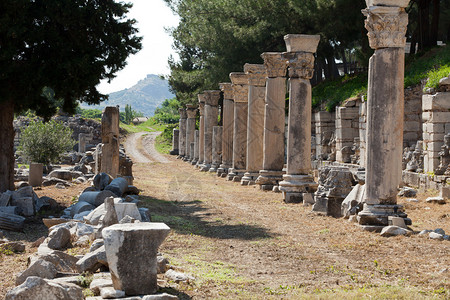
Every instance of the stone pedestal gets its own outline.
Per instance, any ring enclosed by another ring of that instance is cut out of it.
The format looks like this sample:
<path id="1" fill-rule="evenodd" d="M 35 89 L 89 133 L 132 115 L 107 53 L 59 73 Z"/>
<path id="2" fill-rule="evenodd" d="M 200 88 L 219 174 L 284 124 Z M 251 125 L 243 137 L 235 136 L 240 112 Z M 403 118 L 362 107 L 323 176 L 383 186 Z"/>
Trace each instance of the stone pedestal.
<path id="1" fill-rule="evenodd" d="M 199 130 L 195 130 L 194 139 L 194 157 L 192 161 L 191 162 L 192 165 L 196 165 L 198 161 L 199 157 Z"/>
<path id="2" fill-rule="evenodd" d="M 78 148 L 78 152 L 83 153 L 87 152 L 86 151 L 86 134 L 84 133 L 80 133 L 79 136 L 78 141 L 79 139 Z"/>
<path id="3" fill-rule="evenodd" d="M 232 84 L 234 103 L 234 118 L 233 141 L 233 160 L 232 167 L 229 171 L 227 178 L 230 181 L 239 182 L 246 171 L 247 125 L 248 103 L 248 76 L 244 73 L 237 72 L 233 73 L 230 73 L 230 77 Z"/>
<path id="4" fill-rule="evenodd" d="M 213 133 L 212 154 L 212 162 L 211 167 L 208 172 L 217 172 L 221 162 L 222 150 L 222 135 L 223 129 L 222 131 L 222 126 L 214 126 L 213 129 Z"/>
<path id="5" fill-rule="evenodd" d="M 171 155 L 178 155 L 179 153 L 179 129 L 173 129 L 172 147 L 172 150 L 170 152 Z"/>
<path id="6" fill-rule="evenodd" d="M 28 182 L 30 186 L 34 187 L 43 185 L 42 184 L 43 178 L 43 164 L 41 163 L 30 163 L 29 174 Z"/>
<path id="7" fill-rule="evenodd" d="M 196 165 L 197 168 L 201 168 L 204 162 L 204 137 L 205 119 L 204 115 L 205 111 L 205 99 L 206 95 L 204 94 L 198 94 L 199 108 L 199 157 L 198 161 Z"/>
<path id="8" fill-rule="evenodd" d="M 408 18 L 404 8 L 409 1 L 391 1 L 389 6 L 371 6 L 363 11 L 367 18 L 365 24 L 369 38 L 369 44 L 375 51 L 369 62 L 368 99 L 367 103 L 366 188 L 363 211 L 358 214 L 359 224 L 370 230 L 374 228 L 380 229 L 388 224 L 388 216 L 406 217 L 401 206 L 397 204 L 397 188 L 401 180 L 402 166 L 404 98 L 404 48 L 406 40 L 405 36 Z M 402 3 L 400 7 L 395 7 L 396 3 Z"/>
<path id="9" fill-rule="evenodd" d="M 254 64 L 244 64 L 244 71 L 248 77 L 248 107 L 247 130 L 247 144 L 246 167 L 246 172 L 241 180 L 241 185 L 254 185 L 259 173 L 263 166 L 263 148 L 264 126 L 265 91 L 266 72 L 264 65 Z"/>
<path id="10" fill-rule="evenodd" d="M 103 229 L 102 233 L 104 241 L 107 259 L 113 283 L 114 289 L 124 291 L 126 295 L 130 296 L 152 294 L 156 293 L 157 289 L 157 256 L 158 248 L 170 232 L 170 228 L 163 223 L 150 223 L 145 222 L 141 223 L 116 224 Z"/>
<path id="11" fill-rule="evenodd" d="M 225 177 L 228 173 L 228 171 L 232 166 L 233 149 L 234 115 L 234 103 L 231 83 L 220 83 L 220 87 L 223 94 L 223 118 L 222 122 L 223 126 L 222 141 L 222 161 L 217 171 L 217 175 L 221 177 Z"/>
<path id="12" fill-rule="evenodd" d="M 212 147 L 213 127 L 218 125 L 218 104 L 220 97 L 220 90 L 210 90 L 204 92 L 206 96 L 205 99 L 205 111 L 204 134 L 204 161 L 201 167 L 201 171 L 207 171 L 211 168 L 212 160 Z"/>
<path id="13" fill-rule="evenodd" d="M 101 171 L 115 177 L 119 174 L 119 130 L 119 107 L 106 107 L 103 112 L 102 117 L 102 124 L 101 128 L 102 144 L 101 167 L 100 165 Z"/>
<path id="14" fill-rule="evenodd" d="M 259 176 L 256 181 L 262 190 L 270 190 L 282 180 L 285 152 L 285 117 L 286 71 L 286 62 L 281 53 L 272 52 L 262 53 L 267 74 L 266 83 L 265 104 L 263 150 L 263 169 L 259 171 Z"/>
<path id="15" fill-rule="evenodd" d="M 191 154 L 190 149 L 191 145 L 194 141 L 195 128 L 196 124 L 196 119 L 197 109 L 192 105 L 188 104 L 186 109 L 187 116 L 186 125 L 186 154 L 184 160 L 188 161 L 192 161 L 193 157 L 193 153 L 191 157 Z"/>
<path id="16" fill-rule="evenodd" d="M 183 108 L 179 108 L 180 117 L 179 122 L 179 158 L 184 158 L 186 154 L 186 129 L 187 117 L 187 113 L 185 109 Z"/>
<path id="17" fill-rule="evenodd" d="M 311 173 L 311 118 L 312 112 L 311 97 L 311 85 L 309 81 L 312 78 L 314 70 L 314 53 L 320 40 L 320 36 L 301 35 L 291 35 L 284 36 L 287 46 L 291 45 L 291 51 L 284 54 L 285 58 L 288 59 L 289 73 L 289 105 L 288 128 L 287 153 L 287 166 L 286 173 L 283 177 L 283 181 L 279 182 L 279 189 L 283 194 L 284 201 L 288 203 L 295 203 L 302 202 L 305 193 L 312 193 L 316 190 L 317 186 Z"/>

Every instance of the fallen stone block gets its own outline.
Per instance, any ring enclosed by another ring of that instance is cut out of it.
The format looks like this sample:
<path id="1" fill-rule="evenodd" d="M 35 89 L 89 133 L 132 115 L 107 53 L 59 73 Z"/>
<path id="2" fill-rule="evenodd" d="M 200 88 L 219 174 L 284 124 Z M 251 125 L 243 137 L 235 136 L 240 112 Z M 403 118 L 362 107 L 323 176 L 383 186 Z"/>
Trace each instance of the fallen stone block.
<path id="1" fill-rule="evenodd" d="M 111 274 L 108 272 L 101 272 L 99 273 L 95 273 L 93 277 L 93 279 L 89 287 L 96 296 L 100 295 L 100 289 L 102 288 L 109 287 L 113 287 L 112 279 L 111 278 Z"/>
<path id="2" fill-rule="evenodd" d="M 47 261 L 42 259 L 38 259 L 33 263 L 24 271 L 20 273 L 16 276 L 16 285 L 19 285 L 26 281 L 28 277 L 32 276 L 36 276 L 42 278 L 51 279 L 55 278 L 58 272 L 57 268 L 50 262 Z"/>
<path id="3" fill-rule="evenodd" d="M 78 202 L 74 204 L 71 208 L 70 212 L 70 216 L 73 218 L 74 216 L 83 212 L 89 211 L 89 212 L 95 209 L 95 206 L 85 201 L 78 201 Z"/>
<path id="4" fill-rule="evenodd" d="M 163 294 L 146 295 L 142 297 L 142 300 L 175 300 L 179 299 L 177 296 L 165 293 L 161 293 Z"/>
<path id="5" fill-rule="evenodd" d="M 53 300 L 79 300 L 84 299 L 83 293 L 81 288 L 73 284 L 67 283 L 66 284 L 58 283 L 38 277 L 33 276 L 26 278 L 26 281 L 21 284 L 7 293 L 4 300 L 38 299 Z"/>
<path id="6" fill-rule="evenodd" d="M 117 177 L 119 178 L 115 178 L 109 185 L 105 187 L 105 190 L 113 192 L 116 196 L 120 197 L 127 191 L 128 187 L 128 183 L 126 179 L 121 177 Z"/>
<path id="7" fill-rule="evenodd" d="M 28 266 L 30 266 L 39 260 L 44 260 L 54 265 L 58 272 L 63 273 L 79 273 L 78 267 L 76 264 L 79 259 L 74 256 L 70 255 L 64 252 L 56 250 L 54 250 L 44 255 L 40 255 L 36 253 L 32 255 L 28 258 Z"/>
<path id="8" fill-rule="evenodd" d="M 51 249 L 57 250 L 66 248 L 70 243 L 71 238 L 71 234 L 69 229 L 62 227 L 60 227 L 55 230 L 52 230 L 49 235 L 49 237 L 47 241 L 48 247 Z"/>
<path id="9" fill-rule="evenodd" d="M 122 290 L 117 290 L 112 287 L 102 287 L 104 288 L 100 288 L 100 294 L 103 299 L 108 299 L 121 298 L 125 296 L 125 292 L 121 291 Z"/>
<path id="10" fill-rule="evenodd" d="M 23 231 L 24 225 L 26 219 L 24 217 L 17 215 L 4 213 L 0 212 L 0 228 L 8 230 L 17 231 Z"/>
<path id="11" fill-rule="evenodd" d="M 439 233 L 434 232 L 430 232 L 429 234 L 429 238 L 431 239 L 440 240 L 444 240 L 444 235 Z"/>
<path id="12" fill-rule="evenodd" d="M 407 236 L 411 234 L 412 233 L 408 230 L 404 228 L 396 226 L 387 226 L 383 228 L 380 234 L 381 236 L 386 237 L 402 235 L 406 235 Z"/>
<path id="13" fill-rule="evenodd" d="M 398 194 L 398 196 L 403 197 L 415 197 L 417 193 L 417 190 L 413 189 L 414 188 L 406 187 L 406 186 L 402 188 Z"/>
<path id="14" fill-rule="evenodd" d="M 0 250 L 9 250 L 16 253 L 24 252 L 25 250 L 25 244 L 21 242 L 10 241 L 2 243 L 2 241 L 0 241 Z"/>
<path id="15" fill-rule="evenodd" d="M 105 228 L 102 233 L 105 244 L 106 254 L 115 289 L 124 291 L 128 296 L 151 294 L 156 292 L 157 288 L 157 249 L 170 232 L 170 228 L 163 223 L 135 223 L 131 224 L 118 224 Z"/>
<path id="16" fill-rule="evenodd" d="M 79 268 L 80 272 L 89 272 L 93 273 L 102 266 L 108 266 L 108 262 L 106 257 L 105 248 L 106 247 L 102 246 L 92 252 L 88 253 L 84 256 L 84 257 L 77 261 L 77 267 Z"/>
<path id="17" fill-rule="evenodd" d="M 362 210 L 363 203 L 365 192 L 365 185 L 362 185 L 358 184 L 353 187 L 351 191 L 343 201 L 341 205 L 341 211 L 344 218 L 349 218 L 350 215 L 355 215 L 360 211 Z"/>
<path id="18" fill-rule="evenodd" d="M 127 215 L 137 220 L 142 221 L 141 215 L 135 203 L 118 203 L 114 205 L 117 216 L 118 221 L 119 220 L 123 219 Z"/>
<path id="19" fill-rule="evenodd" d="M 181 272 L 176 271 L 172 269 L 170 269 L 166 271 L 164 276 L 169 280 L 176 282 L 174 283 L 184 282 L 188 282 L 194 280 L 194 278 L 193 277 Z"/>
<path id="20" fill-rule="evenodd" d="M 105 191 L 99 191 L 85 192 L 80 195 L 78 201 L 84 201 L 96 207 L 104 203 L 104 200 L 109 197 L 114 197 L 117 195 L 111 191 L 107 190 L 103 190 Z"/>
<path id="21" fill-rule="evenodd" d="M 54 178 L 70 181 L 74 178 L 75 178 L 79 177 L 83 175 L 83 173 L 78 171 L 72 171 L 64 169 L 56 169 L 58 170 L 54 170 L 48 174 L 47 178 Z"/>
<path id="22" fill-rule="evenodd" d="M 18 198 L 14 198 L 10 201 L 12 206 L 17 206 L 20 210 L 21 214 L 26 217 L 33 216 L 35 213 L 35 204 L 33 198 L 34 197 L 22 197 Z"/>
<path id="23" fill-rule="evenodd" d="M 426 200 L 427 203 L 445 204 L 446 204 L 446 200 L 444 198 L 437 196 L 439 197 L 428 197 Z"/>
<path id="24" fill-rule="evenodd" d="M 94 177 L 93 182 L 95 189 L 100 191 L 105 189 L 105 187 L 109 185 L 113 179 L 111 176 L 103 172 L 101 173 L 99 173 Z"/>

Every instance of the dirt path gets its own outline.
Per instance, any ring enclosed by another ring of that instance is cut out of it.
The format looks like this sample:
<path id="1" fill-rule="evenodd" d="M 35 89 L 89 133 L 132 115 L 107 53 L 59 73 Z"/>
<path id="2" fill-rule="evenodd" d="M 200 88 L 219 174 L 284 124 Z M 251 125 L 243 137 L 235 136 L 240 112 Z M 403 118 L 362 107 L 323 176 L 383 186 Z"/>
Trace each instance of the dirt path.
<path id="1" fill-rule="evenodd" d="M 153 162 L 168 163 L 169 161 L 155 149 L 155 138 L 162 132 L 140 132 L 129 135 L 126 140 L 124 145 L 127 153 L 132 159 L 134 163 L 149 163 Z"/>

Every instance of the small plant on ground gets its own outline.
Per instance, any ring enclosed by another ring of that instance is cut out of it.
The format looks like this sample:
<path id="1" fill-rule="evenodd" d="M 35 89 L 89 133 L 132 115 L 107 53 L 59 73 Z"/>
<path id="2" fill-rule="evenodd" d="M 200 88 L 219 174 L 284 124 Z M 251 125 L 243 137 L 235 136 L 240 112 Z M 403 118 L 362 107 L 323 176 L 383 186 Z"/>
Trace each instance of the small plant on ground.
<path id="1" fill-rule="evenodd" d="M 41 121 L 37 121 L 29 125 L 21 134 L 19 149 L 24 157 L 29 162 L 41 163 L 45 165 L 58 162 L 61 156 L 65 151 L 69 150 L 74 146 L 75 142 L 72 138 L 72 130 L 68 127 L 59 122 L 52 120 L 45 123 Z"/>

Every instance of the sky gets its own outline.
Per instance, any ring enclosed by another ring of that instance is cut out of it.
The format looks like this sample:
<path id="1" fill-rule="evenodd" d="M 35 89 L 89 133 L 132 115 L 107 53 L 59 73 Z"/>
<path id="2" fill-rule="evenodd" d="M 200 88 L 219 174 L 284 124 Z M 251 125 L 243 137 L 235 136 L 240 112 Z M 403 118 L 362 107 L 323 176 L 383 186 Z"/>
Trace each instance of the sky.
<path id="1" fill-rule="evenodd" d="M 163 0 L 127 0 L 134 4 L 127 17 L 136 19 L 137 23 L 136 25 L 140 31 L 138 35 L 143 36 L 142 43 L 143 47 L 141 51 L 134 55 L 129 56 L 127 60 L 127 66 L 117 73 L 117 77 L 108 84 L 107 81 L 102 81 L 97 87 L 100 92 L 107 94 L 127 88 L 131 87 L 140 80 L 145 78 L 147 74 L 166 75 L 170 73 L 167 61 L 170 54 L 177 57 L 172 48 L 172 39 L 170 35 L 165 32 L 165 27 L 175 27 L 178 23 L 178 19 L 166 5 Z"/>

